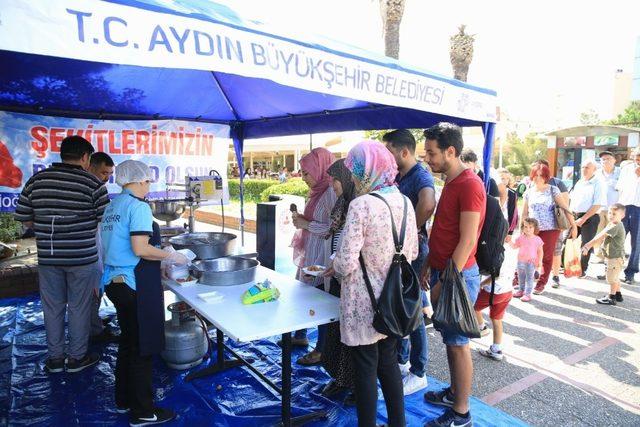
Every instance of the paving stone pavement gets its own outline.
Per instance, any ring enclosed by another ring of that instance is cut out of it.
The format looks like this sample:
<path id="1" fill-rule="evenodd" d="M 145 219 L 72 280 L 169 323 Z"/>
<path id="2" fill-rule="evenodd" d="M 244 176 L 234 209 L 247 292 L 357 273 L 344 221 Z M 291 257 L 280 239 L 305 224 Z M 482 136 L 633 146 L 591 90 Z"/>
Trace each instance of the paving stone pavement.
<path id="1" fill-rule="evenodd" d="M 591 264 L 586 279 L 562 279 L 562 287 L 553 290 L 548 284 L 546 292 L 529 303 L 513 299 L 504 320 L 505 335 L 503 342 L 505 360 L 498 362 L 481 357 L 476 350 L 487 348 L 492 342 L 491 335 L 472 341 L 474 368 L 474 382 L 473 395 L 535 426 L 640 426 L 640 284 L 622 286 L 624 301 L 616 306 L 596 305 L 595 298 L 608 294 L 608 284 L 594 278 L 604 272 L 604 264 Z M 428 375 L 449 382 L 445 350 L 439 334 L 429 327 L 430 357 Z M 515 251 L 508 250 L 501 280 L 511 282 L 515 264 Z"/>

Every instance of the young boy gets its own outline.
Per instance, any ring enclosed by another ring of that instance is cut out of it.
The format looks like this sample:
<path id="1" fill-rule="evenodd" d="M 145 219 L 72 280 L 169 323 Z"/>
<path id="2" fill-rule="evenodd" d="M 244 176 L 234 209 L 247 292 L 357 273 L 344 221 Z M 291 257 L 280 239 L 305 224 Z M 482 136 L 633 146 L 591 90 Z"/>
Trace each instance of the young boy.
<path id="1" fill-rule="evenodd" d="M 501 348 L 503 329 L 502 321 L 505 312 L 513 296 L 512 288 L 509 283 L 500 283 L 504 281 L 495 280 L 493 305 L 489 305 L 491 289 L 491 277 L 488 277 L 481 282 L 481 289 L 475 303 L 474 308 L 482 336 L 488 335 L 489 329 L 485 323 L 482 315 L 482 311 L 489 306 L 489 315 L 491 320 L 493 333 L 493 343 L 489 349 L 478 351 L 481 355 L 497 361 L 503 360 L 503 354 Z"/>
<path id="2" fill-rule="evenodd" d="M 624 254 L 625 230 L 621 220 L 625 217 L 625 206 L 621 204 L 617 203 L 609 207 L 607 215 L 610 223 L 590 241 L 585 244 L 582 249 L 582 253 L 587 253 L 593 246 L 603 242 L 603 252 L 605 257 L 606 269 L 606 279 L 610 287 L 610 294 L 596 300 L 597 304 L 614 305 L 623 300 L 620 290 L 620 283 L 619 276 L 624 264 Z"/>

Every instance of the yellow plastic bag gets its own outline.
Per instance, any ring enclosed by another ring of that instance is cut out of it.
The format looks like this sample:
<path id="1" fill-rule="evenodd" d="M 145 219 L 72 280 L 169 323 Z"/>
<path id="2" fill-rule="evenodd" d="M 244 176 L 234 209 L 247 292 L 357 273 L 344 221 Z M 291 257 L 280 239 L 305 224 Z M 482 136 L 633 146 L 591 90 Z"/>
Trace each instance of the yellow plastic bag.
<path id="1" fill-rule="evenodd" d="M 580 236 L 575 239 L 567 239 L 565 243 L 564 262 L 564 276 L 567 278 L 574 277 L 578 277 L 582 274 L 581 265 L 580 258 L 581 260 L 581 240 Z"/>

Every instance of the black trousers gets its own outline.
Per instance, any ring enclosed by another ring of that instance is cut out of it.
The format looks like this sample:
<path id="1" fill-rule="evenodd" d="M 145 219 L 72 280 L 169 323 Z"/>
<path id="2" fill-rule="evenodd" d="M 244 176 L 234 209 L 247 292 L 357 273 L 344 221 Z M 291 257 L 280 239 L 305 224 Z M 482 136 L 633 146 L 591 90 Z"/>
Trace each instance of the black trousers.
<path id="1" fill-rule="evenodd" d="M 358 422 L 359 427 L 375 427 L 377 410 L 377 379 L 379 379 L 384 397 L 389 421 L 388 426 L 393 427 L 406 426 L 404 407 L 404 400 L 402 380 L 397 360 L 397 348 L 398 340 L 394 338 L 387 338 L 374 344 L 368 345 L 351 347 L 355 376 L 354 380 Z"/>
<path id="2" fill-rule="evenodd" d="M 584 245 L 590 241 L 596 236 L 599 223 L 600 219 L 598 214 L 597 214 L 590 217 L 578 230 L 578 235 L 582 236 L 582 245 Z M 593 252 L 593 249 L 590 249 L 586 255 L 581 255 L 581 266 L 583 274 L 586 273 L 589 263 L 590 257 Z M 583 213 L 579 213 L 576 215 L 578 219 L 585 215 Z"/>
<path id="3" fill-rule="evenodd" d="M 106 288 L 106 294 L 115 306 L 119 325 L 121 330 L 117 356 L 115 378 L 115 399 L 117 407 L 130 408 L 132 417 L 147 416 L 152 416 L 154 409 L 152 383 L 152 356 L 141 356 L 139 344 L 138 315 L 136 293 L 128 285 L 121 283 L 110 283 Z"/>

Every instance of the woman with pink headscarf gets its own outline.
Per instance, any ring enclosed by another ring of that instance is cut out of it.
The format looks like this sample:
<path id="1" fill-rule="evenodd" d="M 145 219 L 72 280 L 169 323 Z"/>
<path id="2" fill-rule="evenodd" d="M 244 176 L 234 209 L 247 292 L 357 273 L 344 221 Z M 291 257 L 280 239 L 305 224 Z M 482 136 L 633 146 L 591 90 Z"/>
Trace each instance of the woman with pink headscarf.
<path id="1" fill-rule="evenodd" d="M 331 185 L 332 179 L 327 173 L 328 168 L 335 160 L 334 155 L 324 148 L 316 148 L 300 160 L 302 179 L 310 188 L 309 198 L 305 207 L 304 214 L 293 214 L 293 224 L 298 230 L 295 235 L 292 244 L 294 251 L 294 262 L 298 268 L 296 278 L 300 280 L 326 290 L 325 281 L 327 286 L 329 281 L 321 276 L 315 277 L 306 276 L 301 269 L 305 267 L 315 265 L 328 266 L 330 251 L 325 238 L 332 224 L 331 213 L 337 199 L 336 195 Z M 318 340 L 314 350 L 296 361 L 304 365 L 320 364 L 323 345 L 326 334 L 326 324 L 318 327 Z M 293 345 L 306 347 L 309 343 L 306 330 L 298 330 L 291 341 Z"/>
<path id="2" fill-rule="evenodd" d="M 405 426 L 403 385 L 398 363 L 397 348 L 398 340 L 378 333 L 372 326 L 374 312 L 359 260 L 362 256 L 376 299 L 380 297 L 395 251 L 391 228 L 392 218 L 397 230 L 401 230 L 406 197 L 401 194 L 395 184 L 395 178 L 398 172 L 394 157 L 383 144 L 371 141 L 363 141 L 351 149 L 345 162 L 346 167 L 351 171 L 357 197 L 350 203 L 340 244 L 333 261 L 332 272 L 342 278 L 340 328 L 342 342 L 350 348 L 355 372 L 354 381 L 359 426 L 375 426 L 377 410 L 377 379 L 379 379 L 387 408 L 388 426 Z M 407 227 L 402 252 L 410 262 L 418 256 L 418 236 L 416 227 Z M 415 224 L 415 214 L 410 200 L 407 204 L 407 224 Z M 368 194 L 377 193 L 384 201 Z"/>

